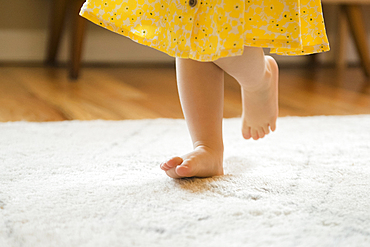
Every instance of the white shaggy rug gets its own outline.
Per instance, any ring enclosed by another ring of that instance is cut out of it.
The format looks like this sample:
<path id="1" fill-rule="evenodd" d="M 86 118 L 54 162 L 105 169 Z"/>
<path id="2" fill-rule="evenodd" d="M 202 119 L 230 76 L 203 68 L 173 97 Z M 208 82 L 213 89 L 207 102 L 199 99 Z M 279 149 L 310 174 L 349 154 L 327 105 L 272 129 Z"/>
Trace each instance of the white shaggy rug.
<path id="1" fill-rule="evenodd" d="M 160 162 L 173 156 L 188 153 L 192 147 L 184 120 L 159 119 L 153 120 L 103 121 L 79 121 L 44 123 L 30 123 L 24 122 L 0 123 L 0 247 L 93 246 L 283 246 L 370 246 L 370 115 L 352 116 L 289 117 L 278 119 L 278 131 L 258 141 L 243 139 L 240 132 L 240 119 L 224 119 L 225 156 L 225 175 L 206 179 L 191 179 L 175 180 L 167 177 L 159 167 Z"/>

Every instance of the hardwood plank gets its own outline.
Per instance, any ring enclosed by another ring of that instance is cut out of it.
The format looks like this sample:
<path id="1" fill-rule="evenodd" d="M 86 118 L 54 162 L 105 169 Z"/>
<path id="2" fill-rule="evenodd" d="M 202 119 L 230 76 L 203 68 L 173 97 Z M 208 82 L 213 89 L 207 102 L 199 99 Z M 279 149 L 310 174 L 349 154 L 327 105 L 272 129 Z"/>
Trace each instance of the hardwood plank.
<path id="1" fill-rule="evenodd" d="M 155 117 L 156 115 L 133 100 L 139 97 L 144 98 L 144 94 L 127 85 L 109 79 L 109 76 L 100 75 L 92 70 L 87 70 L 86 76 L 78 81 L 78 83 L 71 82 L 65 77 L 64 73 L 60 73 L 50 81 L 44 69 L 36 69 L 23 69 L 23 72 L 19 79 L 27 88 L 27 89 L 35 94 L 41 99 L 49 104 L 54 106 L 62 111 L 71 119 L 79 119 L 83 120 L 96 119 L 110 119 L 115 120 L 133 118 Z M 58 72 L 63 72 L 60 68 Z"/>
<path id="2" fill-rule="evenodd" d="M 288 73 L 282 73 L 280 87 L 280 95 L 281 115 L 290 115 L 289 111 L 284 111 L 284 109 L 287 105 L 294 106 L 295 110 L 292 115 L 298 115 L 302 116 L 307 115 L 335 115 L 366 114 L 370 114 L 370 94 L 364 93 L 362 88 L 358 87 L 361 83 L 368 88 L 366 81 L 359 77 L 348 78 L 348 81 L 343 81 L 337 84 L 334 82 L 336 71 L 335 69 L 326 69 L 324 74 L 322 69 L 317 73 L 315 77 L 304 76 L 305 73 L 300 74 Z M 353 84 L 348 90 L 348 83 L 356 81 L 358 86 L 355 88 Z M 349 72 L 353 71 L 353 69 L 349 69 Z"/>
<path id="3" fill-rule="evenodd" d="M 68 119 L 63 113 L 46 103 L 42 101 L 35 95 L 31 93 L 15 78 L 15 74 L 13 69 L 9 68 L 0 68 L 0 122 L 11 121 L 59 121 Z"/>
<path id="4" fill-rule="evenodd" d="M 162 68 L 158 69 L 154 68 L 147 68 L 145 69 L 135 68 L 127 70 L 125 69 L 121 70 L 113 69 L 108 72 L 110 74 L 118 81 L 120 81 L 142 92 L 147 92 L 145 98 L 137 101 L 139 101 L 148 108 L 157 113 L 159 117 L 183 118 L 183 117 L 177 91 L 176 78 L 174 68 L 168 67 L 170 68 Z"/>
<path id="5" fill-rule="evenodd" d="M 109 68 L 99 67 L 88 67 L 84 68 L 79 80 L 72 82 L 68 80 L 67 71 L 63 68 L 29 67 L 0 67 L 0 121 L 47 121 L 107 119 L 112 120 L 155 118 L 183 118 L 177 91 L 176 78 L 174 66 L 154 68 L 122 67 Z M 349 68 L 344 71 L 339 71 L 334 68 L 305 69 L 301 68 L 283 68 L 280 73 L 279 96 L 280 116 L 344 115 L 359 114 L 370 114 L 370 85 L 360 68 Z M 239 83 L 226 74 L 225 79 L 224 118 L 241 117 L 242 108 Z"/>

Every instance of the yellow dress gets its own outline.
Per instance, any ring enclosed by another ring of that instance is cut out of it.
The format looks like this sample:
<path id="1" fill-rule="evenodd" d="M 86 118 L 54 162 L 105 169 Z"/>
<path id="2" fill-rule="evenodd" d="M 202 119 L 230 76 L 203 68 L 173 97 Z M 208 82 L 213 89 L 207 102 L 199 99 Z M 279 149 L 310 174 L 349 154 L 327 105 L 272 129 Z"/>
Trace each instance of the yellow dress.
<path id="1" fill-rule="evenodd" d="M 112 31 L 123 35 L 141 44 L 146 45 L 166 53 L 171 56 L 185 58 L 189 58 L 200 61 L 213 61 L 221 57 L 242 55 L 244 46 L 265 47 L 271 48 L 271 53 L 286 55 L 303 55 L 327 51 L 330 49 L 326 34 L 321 5 L 321 0 L 87 0 L 82 7 L 80 15 L 99 25 Z"/>

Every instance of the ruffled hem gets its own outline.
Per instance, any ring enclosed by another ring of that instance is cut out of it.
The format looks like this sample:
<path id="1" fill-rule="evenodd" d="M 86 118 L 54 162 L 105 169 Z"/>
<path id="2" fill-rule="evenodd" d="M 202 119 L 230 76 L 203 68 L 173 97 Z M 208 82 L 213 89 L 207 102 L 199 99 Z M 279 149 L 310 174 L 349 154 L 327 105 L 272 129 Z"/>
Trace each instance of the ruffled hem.
<path id="1" fill-rule="evenodd" d="M 270 48 L 270 53 L 281 55 L 293 56 L 306 55 L 317 53 L 326 52 L 330 50 L 329 43 L 325 43 L 308 46 L 303 46 L 298 42 L 286 39 L 263 40 L 261 39 L 244 39 L 243 45 L 238 45 L 239 47 L 228 49 L 219 49 L 217 53 L 209 54 L 201 54 L 195 50 L 196 51 L 186 50 L 181 50 L 176 47 L 176 49 L 167 49 L 168 47 L 165 43 L 161 43 L 159 39 L 146 39 L 125 28 L 118 27 L 112 23 L 105 20 L 96 15 L 84 5 L 79 14 L 90 21 L 111 31 L 129 38 L 138 43 L 153 48 L 173 57 L 187 58 L 199 61 L 214 61 L 223 57 L 229 57 L 241 55 L 244 50 L 244 46 Z M 288 49 L 286 43 L 290 43 Z"/>

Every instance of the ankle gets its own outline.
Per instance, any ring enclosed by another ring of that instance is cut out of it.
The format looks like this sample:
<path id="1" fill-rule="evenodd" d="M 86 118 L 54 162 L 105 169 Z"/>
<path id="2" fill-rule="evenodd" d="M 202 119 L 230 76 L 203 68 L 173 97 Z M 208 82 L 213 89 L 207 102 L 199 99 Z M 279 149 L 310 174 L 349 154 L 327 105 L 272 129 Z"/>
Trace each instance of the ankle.
<path id="1" fill-rule="evenodd" d="M 259 92 L 267 90 L 269 90 L 271 83 L 271 79 L 272 75 L 270 71 L 268 70 L 266 70 L 263 75 L 258 80 L 252 81 L 249 83 L 241 84 L 241 88 L 244 92 L 249 93 Z"/>
<path id="2" fill-rule="evenodd" d="M 215 145 L 214 144 L 212 145 L 204 143 L 199 142 L 195 142 L 193 145 L 194 150 L 197 149 L 203 149 L 207 151 L 218 153 L 219 153 L 223 154 L 224 150 L 224 148 L 223 144 Z"/>
<path id="3" fill-rule="evenodd" d="M 246 91 L 247 92 L 254 92 L 269 88 L 269 83 L 270 85 L 271 78 L 273 75 L 270 66 L 269 61 L 268 63 L 267 59 L 265 55 L 265 59 L 264 68 L 262 69 L 257 74 L 257 71 L 248 76 L 248 78 L 243 81 L 238 81 L 241 86 L 242 90 Z"/>

